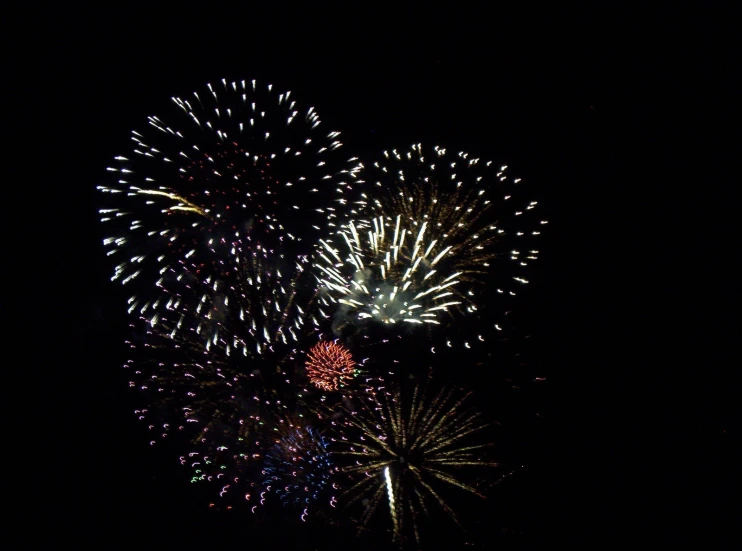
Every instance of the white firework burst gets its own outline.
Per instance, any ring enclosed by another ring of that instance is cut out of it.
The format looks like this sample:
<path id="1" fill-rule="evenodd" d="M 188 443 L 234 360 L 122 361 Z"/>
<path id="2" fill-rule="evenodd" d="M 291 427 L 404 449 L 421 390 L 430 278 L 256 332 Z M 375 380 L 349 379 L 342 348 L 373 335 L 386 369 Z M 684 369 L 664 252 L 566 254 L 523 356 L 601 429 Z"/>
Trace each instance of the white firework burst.
<path id="1" fill-rule="evenodd" d="M 298 296 L 298 288 L 313 244 L 312 233 L 335 226 L 342 218 L 343 207 L 355 176 L 357 161 L 341 158 L 339 132 L 325 130 L 314 107 L 300 108 L 290 92 L 277 93 L 271 85 L 224 80 L 184 98 L 173 97 L 171 111 L 162 116 L 149 116 L 147 128 L 132 132 L 132 150 L 107 168 L 117 181 L 99 187 L 111 205 L 100 210 L 103 221 L 112 232 L 104 241 L 109 256 L 119 260 L 112 278 L 135 291 L 129 302 L 129 311 L 176 332 L 186 324 L 215 345 L 224 337 L 243 350 L 258 352 L 271 342 L 295 340 L 313 293 Z M 231 334 L 240 323 L 245 328 L 240 334 Z M 232 323 L 211 319 L 229 317 Z M 200 332 L 211 324 L 211 331 Z"/>
<path id="2" fill-rule="evenodd" d="M 386 323 L 437 324 L 454 312 L 475 312 L 478 292 L 494 272 L 507 273 L 507 278 L 498 277 L 499 293 L 514 295 L 516 286 L 527 283 L 520 271 L 538 257 L 538 250 L 511 246 L 518 243 L 528 246 L 529 238 L 539 234 L 540 230 L 520 231 L 523 226 L 537 227 L 542 223 L 531 214 L 537 202 L 517 202 L 513 199 L 519 180 L 505 176 L 506 167 L 494 168 L 491 163 L 469 158 L 464 152 L 448 158 L 444 149 L 436 147 L 429 151 L 416 144 L 406 152 L 384 152 L 384 160 L 367 164 L 357 175 L 363 192 L 352 203 L 354 219 L 321 242 L 315 265 L 315 272 L 324 290 L 324 301 L 357 320 L 376 320 Z"/>

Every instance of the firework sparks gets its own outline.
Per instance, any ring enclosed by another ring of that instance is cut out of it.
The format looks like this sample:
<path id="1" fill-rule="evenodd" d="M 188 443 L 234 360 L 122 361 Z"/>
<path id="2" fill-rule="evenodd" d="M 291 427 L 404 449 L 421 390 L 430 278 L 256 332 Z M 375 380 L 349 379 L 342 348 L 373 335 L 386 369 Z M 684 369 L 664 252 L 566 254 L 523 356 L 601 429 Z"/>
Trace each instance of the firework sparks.
<path id="1" fill-rule="evenodd" d="M 336 391 L 355 375 L 355 363 L 350 352 L 341 345 L 335 342 L 329 342 L 323 341 L 312 347 L 308 353 L 306 366 L 309 379 L 316 387 L 326 391 Z"/>
<path id="2" fill-rule="evenodd" d="M 109 203 L 99 211 L 109 233 L 103 244 L 117 264 L 111 279 L 130 288 L 128 311 L 142 335 L 131 339 L 130 384 L 144 393 L 148 404 L 135 413 L 151 429 L 151 445 L 162 439 L 185 438 L 190 449 L 179 458 L 192 471 L 192 482 L 216 482 L 220 497 L 237 496 L 254 510 L 275 495 L 283 505 L 296 505 L 303 522 L 316 502 L 337 503 L 335 478 L 349 480 L 344 492 L 348 506 L 363 504 L 362 527 L 374 520 L 390 525 L 394 540 L 401 543 L 411 535 L 420 544 L 420 514 L 427 516 L 429 505 L 458 522 L 448 492 L 455 489 L 481 496 L 478 483 L 465 483 L 467 468 L 495 466 L 483 456 L 487 444 L 477 440 L 486 426 L 451 389 L 429 396 L 418 386 L 408 394 L 398 386 L 388 387 L 365 367 L 370 348 L 407 346 L 401 332 L 391 336 L 389 325 L 445 327 L 450 333 L 435 346 L 451 347 L 452 319 L 468 334 L 464 345 L 485 339 L 470 328 L 479 324 L 483 290 L 489 286 L 506 297 L 528 282 L 524 270 L 539 254 L 532 241 L 545 221 L 534 218 L 535 201 L 521 201 L 518 179 L 465 153 L 450 155 L 440 148 L 384 152 L 384 159 L 365 163 L 341 158 L 339 132 L 324 129 L 314 108 L 299 108 L 290 93 L 278 93 L 255 82 L 223 80 L 189 96 L 172 98 L 172 112 L 149 117 L 146 128 L 132 132 L 132 149 L 107 168 L 113 179 L 99 188 Z M 297 409 L 319 415 L 314 427 L 284 414 Z M 310 382 L 322 393 L 297 384 L 303 362 Z M 359 364 L 367 375 L 354 381 L 351 392 L 340 392 L 359 372 Z M 339 318 L 359 331 L 335 332 Z M 330 319 L 334 337 L 323 337 Z"/>
<path id="3" fill-rule="evenodd" d="M 152 429 L 152 443 L 171 434 L 183 434 L 194 446 L 182 462 L 192 467 L 195 481 L 229 479 L 219 494 L 231 493 L 249 465 L 262 456 L 265 439 L 261 437 L 267 412 L 282 403 L 278 395 L 296 397 L 283 363 L 296 354 L 302 337 L 318 328 L 317 312 L 309 312 L 317 288 L 307 269 L 313 244 L 312 234 L 338 223 L 355 174 L 355 161 L 343 161 L 339 133 L 324 128 L 314 107 L 300 108 L 290 92 L 278 93 L 270 86 L 222 80 L 186 97 L 173 97 L 170 112 L 148 118 L 146 127 L 131 132 L 131 151 L 117 157 L 108 169 L 112 182 L 99 186 L 107 205 L 99 211 L 110 236 L 103 240 L 109 256 L 117 262 L 112 279 L 131 289 L 127 312 L 142 322 L 146 338 L 129 342 L 135 350 L 126 365 L 132 373 L 130 385 L 143 391 L 149 403 L 136 412 Z"/>
<path id="4" fill-rule="evenodd" d="M 283 256 L 265 250 L 259 244 L 243 258 L 235 259 L 232 269 L 215 275 L 202 276 L 195 271 L 189 273 L 191 277 L 174 279 L 161 283 L 161 297 L 152 298 L 133 295 L 130 299 L 130 311 L 137 313 L 147 323 L 172 338 L 182 334 L 186 340 L 202 342 L 206 352 L 218 350 L 225 356 L 237 355 L 248 357 L 261 355 L 278 347 L 296 346 L 302 335 L 315 330 L 320 324 L 316 317 L 305 314 L 314 299 L 314 288 L 304 284 L 307 258 L 297 259 L 293 265 L 287 265 Z"/>
<path id="5" fill-rule="evenodd" d="M 326 440 L 319 431 L 311 427 L 293 423 L 284 423 L 277 430 L 280 434 L 273 447 L 266 453 L 264 466 L 262 471 L 263 479 L 262 486 L 266 492 L 277 495 L 284 505 L 292 504 L 300 507 L 302 520 L 305 520 L 310 505 L 318 500 L 323 493 L 328 492 L 328 503 L 335 504 L 335 496 L 331 495 L 332 485 L 331 479 L 337 468 L 331 462 Z"/>
<path id="6" fill-rule="evenodd" d="M 346 461 L 339 469 L 350 477 L 351 483 L 345 492 L 349 505 L 361 501 L 366 503 L 361 525 L 367 525 L 386 494 L 395 540 L 402 540 L 408 523 L 419 544 L 420 534 L 416 517 L 421 513 L 428 514 L 428 503 L 437 503 L 448 516 L 458 523 L 458 518 L 437 485 L 452 487 L 483 497 L 477 488 L 460 480 L 454 471 L 471 467 L 492 467 L 497 465 L 481 457 L 488 444 L 477 443 L 475 436 L 487 426 L 478 416 L 465 407 L 467 396 L 457 397 L 452 389 L 442 391 L 429 399 L 421 388 L 415 387 L 410 396 L 405 396 L 398 386 L 389 391 L 381 391 L 361 397 L 358 408 L 343 408 L 345 419 L 334 423 L 343 436 L 332 440 L 338 448 L 337 457 Z"/>
<path id="7" fill-rule="evenodd" d="M 225 355 L 259 356 L 275 346 L 295 346 L 302 335 L 317 329 L 325 312 L 311 308 L 316 292 L 313 279 L 306 277 L 312 232 L 335 226 L 342 218 L 341 212 L 357 172 L 355 160 L 345 162 L 338 158 L 339 132 L 323 130 L 315 108 L 300 110 L 290 92 L 278 94 L 269 86 L 223 80 L 186 98 L 172 98 L 172 111 L 161 117 L 149 116 L 147 128 L 132 133 L 132 152 L 118 157 L 108 170 L 117 177 L 116 183 L 99 187 L 113 205 L 101 210 L 102 221 L 116 233 L 103 241 L 113 259 L 123 257 L 116 267 L 112 279 L 132 288 L 128 310 L 165 334 L 189 333 L 184 340 L 204 342 L 207 352 L 218 348 Z"/>
<path id="8" fill-rule="evenodd" d="M 132 132 L 132 151 L 118 157 L 108 169 L 117 179 L 113 184 L 98 186 L 112 205 L 100 210 L 102 220 L 113 234 L 103 240 L 110 256 L 120 260 L 111 279 L 130 286 L 133 280 L 143 280 L 145 289 L 160 288 L 166 281 L 198 276 L 203 279 L 238 270 L 244 258 L 261 247 L 272 253 L 279 250 L 289 260 L 310 252 L 312 240 L 304 241 L 313 232 L 338 222 L 337 208 L 343 206 L 355 175 L 354 165 L 339 158 L 339 132 L 323 130 L 315 108 L 301 110 L 289 92 L 279 94 L 269 86 L 258 86 L 255 81 L 221 82 L 184 98 L 172 98 L 172 110 L 162 117 L 150 116 L 147 128 Z M 291 280 L 290 268 L 285 275 Z"/>
<path id="9" fill-rule="evenodd" d="M 504 165 L 499 171 L 463 152 L 450 159 L 444 149 L 434 148 L 429 155 L 417 144 L 404 154 L 385 152 L 385 162 L 376 162 L 359 172 L 367 191 L 371 186 L 372 195 L 364 193 L 352 204 L 355 220 L 344 225 L 333 235 L 320 241 L 315 270 L 324 291 L 323 300 L 337 305 L 344 315 L 350 314 L 355 321 L 376 320 L 389 324 L 398 323 L 440 325 L 445 316 L 454 312 L 472 313 L 478 310 L 475 301 L 483 276 L 492 274 L 491 262 L 507 258 L 518 273 L 508 270 L 507 286 L 497 289 L 498 293 L 515 295 L 514 287 L 528 282 L 519 272 L 538 256 L 538 250 L 508 249 L 506 245 L 516 240 L 525 245 L 529 238 L 541 232 L 514 231 L 504 226 L 513 219 L 526 224 L 540 224 L 530 215 L 537 202 L 514 204 L 512 192 L 520 180 L 507 178 Z M 495 198 L 500 189 L 504 195 Z"/>
<path id="10" fill-rule="evenodd" d="M 257 475 L 268 443 L 267 433 L 276 412 L 286 408 L 285 401 L 294 389 L 286 381 L 280 385 L 285 373 L 274 374 L 271 370 L 274 361 L 258 362 L 253 358 L 250 371 L 238 357 L 229 357 L 216 351 L 208 352 L 203 341 L 191 339 L 186 332 L 172 337 L 146 324 L 143 337 L 129 341 L 133 357 L 124 365 L 130 376 L 130 387 L 137 389 L 146 400 L 146 405 L 136 411 L 137 417 L 149 426 L 151 446 L 168 439 L 185 447 L 179 462 L 191 471 L 191 481 L 217 484 L 221 498 L 238 493 Z"/>

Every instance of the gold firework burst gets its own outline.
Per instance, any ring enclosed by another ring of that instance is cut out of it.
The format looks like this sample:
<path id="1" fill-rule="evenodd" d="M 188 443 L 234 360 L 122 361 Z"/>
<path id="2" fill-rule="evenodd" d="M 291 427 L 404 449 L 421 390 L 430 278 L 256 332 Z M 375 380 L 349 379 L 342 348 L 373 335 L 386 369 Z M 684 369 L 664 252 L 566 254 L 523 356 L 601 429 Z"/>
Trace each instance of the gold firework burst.
<path id="1" fill-rule="evenodd" d="M 345 419 L 336 422 L 343 436 L 335 439 L 336 453 L 346 464 L 340 469 L 350 477 L 351 483 L 345 493 L 349 505 L 362 501 L 365 506 L 360 526 L 366 526 L 384 499 L 388 502 L 394 540 L 401 543 L 409 526 L 419 545 L 420 533 L 417 518 L 421 513 L 427 516 L 429 503 L 436 503 L 458 525 L 457 515 L 441 493 L 443 487 L 457 488 L 480 497 L 484 497 L 476 487 L 461 480 L 459 473 L 470 467 L 493 467 L 497 465 L 482 456 L 490 443 L 477 442 L 476 435 L 488 426 L 478 415 L 466 406 L 468 395 L 459 396 L 454 389 L 444 389 L 429 399 L 424 389 L 418 386 L 407 396 L 397 387 L 361 398 L 357 407 L 344 407 Z"/>

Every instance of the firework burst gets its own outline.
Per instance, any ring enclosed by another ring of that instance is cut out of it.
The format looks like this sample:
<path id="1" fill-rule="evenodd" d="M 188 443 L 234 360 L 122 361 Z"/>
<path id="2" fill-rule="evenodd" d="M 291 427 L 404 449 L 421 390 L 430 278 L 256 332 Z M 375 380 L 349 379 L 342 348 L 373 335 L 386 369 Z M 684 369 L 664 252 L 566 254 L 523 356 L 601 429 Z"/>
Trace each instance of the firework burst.
<path id="1" fill-rule="evenodd" d="M 301 519 L 306 520 L 310 505 L 326 495 L 329 504 L 334 507 L 337 501 L 332 490 L 338 488 L 331 480 L 337 469 L 330 459 L 327 440 L 320 431 L 303 423 L 293 423 L 284 421 L 275 429 L 279 436 L 274 439 L 274 445 L 265 453 L 265 462 L 262 471 L 262 500 L 269 494 L 276 494 L 284 506 L 292 505 L 299 507 Z"/>
<path id="2" fill-rule="evenodd" d="M 520 179 L 507 178 L 504 166 L 497 169 L 464 153 L 448 157 L 446 150 L 436 147 L 429 151 L 416 144 L 407 152 L 385 152 L 383 161 L 369 163 L 358 173 L 363 191 L 352 204 L 354 219 L 320 242 L 315 271 L 323 289 L 322 301 L 336 306 L 340 318 L 356 323 L 373 320 L 388 324 L 439 325 L 455 313 L 473 314 L 477 311 L 476 298 L 480 293 L 483 281 L 497 275 L 497 293 L 514 296 L 516 286 L 528 283 L 521 273 L 538 255 L 538 250 L 528 246 L 532 238 L 539 235 L 541 223 L 531 214 L 537 203 L 515 199 Z M 530 231 L 520 230 L 531 225 Z"/>
<path id="3" fill-rule="evenodd" d="M 312 249 L 311 233 L 335 224 L 354 175 L 353 163 L 341 160 L 339 132 L 324 130 L 314 108 L 299 108 L 289 92 L 276 94 L 271 85 L 223 80 L 185 98 L 173 97 L 171 111 L 161 117 L 150 116 L 147 128 L 132 132 L 132 151 L 116 158 L 109 170 L 117 179 L 113 183 L 99 186 L 111 205 L 99 211 L 111 235 L 103 240 L 110 257 L 120 260 L 111 279 L 133 287 L 132 281 L 141 281 L 140 294 L 160 294 L 158 290 L 172 281 L 218 279 L 230 274 L 256 282 L 263 274 L 256 266 L 256 257 L 270 255 L 282 258 L 284 287 L 295 278 L 294 266 Z"/>
<path id="4" fill-rule="evenodd" d="M 112 180 L 98 187 L 108 202 L 99 212 L 109 232 L 103 243 L 116 265 L 112 279 L 129 288 L 128 309 L 136 336 L 131 340 L 130 385 L 143 393 L 147 404 L 135 413 L 149 428 L 152 445 L 163 439 L 185 441 L 187 451 L 176 453 L 191 472 L 191 482 L 216 484 L 220 498 L 236 497 L 255 512 L 262 505 L 273 503 L 297 507 L 304 522 L 313 503 L 336 506 L 340 485 L 348 507 L 362 506 L 361 527 L 379 523 L 390 527 L 395 542 L 421 541 L 421 515 L 443 514 L 457 522 L 455 490 L 482 496 L 480 484 L 467 477 L 468 470 L 496 465 L 487 459 L 481 437 L 486 425 L 452 389 L 429 396 L 420 386 L 408 391 L 384 384 L 434 372 L 426 361 L 402 372 L 395 365 L 419 354 L 404 333 L 390 334 L 391 327 L 446 329 L 440 344 L 451 346 L 452 332 L 465 331 L 467 339 L 483 341 L 479 310 L 490 311 L 482 296 L 488 287 L 507 297 L 526 281 L 523 271 L 539 254 L 533 242 L 543 221 L 533 217 L 536 202 L 521 200 L 519 182 L 488 162 L 417 145 L 404 152 L 384 152 L 384 159 L 363 163 L 342 157 L 339 132 L 323 129 L 315 109 L 299 107 L 289 92 L 277 94 L 270 85 L 223 80 L 185 97 L 172 98 L 171 112 L 148 118 L 146 127 L 131 133 L 132 147 L 108 168 Z M 311 425 L 288 411 L 302 411 L 315 417 Z M 372 358 L 378 347 L 384 347 L 385 358 Z"/>
<path id="5" fill-rule="evenodd" d="M 455 488 L 483 497 L 476 487 L 460 480 L 457 472 L 474 467 L 492 467 L 497 465 L 483 457 L 487 443 L 478 443 L 476 437 L 488 425 L 466 407 L 467 396 L 459 397 L 451 390 L 444 390 L 429 398 L 421 387 L 415 387 L 410 395 L 405 395 L 398 386 L 388 391 L 383 389 L 359 397 L 356 407 L 342 407 L 343 419 L 332 422 L 342 435 L 333 440 L 341 472 L 349 476 L 351 482 L 344 492 L 348 506 L 360 501 L 365 505 L 360 525 L 366 526 L 382 503 L 390 515 L 394 540 L 403 541 L 408 529 L 413 532 L 416 542 L 420 541 L 419 515 L 428 516 L 428 506 L 434 502 L 452 519 L 458 523 L 457 515 L 444 497 L 445 488 Z"/>
<path id="6" fill-rule="evenodd" d="M 355 363 L 350 352 L 339 343 L 323 341 L 312 347 L 308 353 L 306 366 L 308 375 L 311 383 L 321 390 L 330 391 L 336 391 L 355 375 Z"/>
<path id="7" fill-rule="evenodd" d="M 237 495 L 253 486 L 270 440 L 267 436 L 276 414 L 295 402 L 294 390 L 285 371 L 276 374 L 272 361 L 259 362 L 253 357 L 248 363 L 242 355 L 229 357 L 216 350 L 207 351 L 205 342 L 190 339 L 186 332 L 172 337 L 145 323 L 143 335 L 129 341 L 132 353 L 125 366 L 130 376 L 130 386 L 139 391 L 145 402 L 135 413 L 148 426 L 151 446 L 167 440 L 182 449 L 180 463 L 189 469 L 192 482 L 217 484 L 220 498 Z"/>

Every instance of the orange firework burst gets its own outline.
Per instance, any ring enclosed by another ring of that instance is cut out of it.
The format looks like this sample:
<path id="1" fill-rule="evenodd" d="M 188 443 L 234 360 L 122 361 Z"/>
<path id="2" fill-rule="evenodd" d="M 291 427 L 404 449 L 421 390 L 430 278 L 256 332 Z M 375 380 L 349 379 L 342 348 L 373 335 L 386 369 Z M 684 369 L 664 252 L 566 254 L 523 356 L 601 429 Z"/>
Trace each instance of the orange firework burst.
<path id="1" fill-rule="evenodd" d="M 341 345 L 334 342 L 322 341 L 310 349 L 306 364 L 307 372 L 311 382 L 320 389 L 327 391 L 335 391 L 348 380 L 353 377 L 355 364 L 349 351 Z"/>

